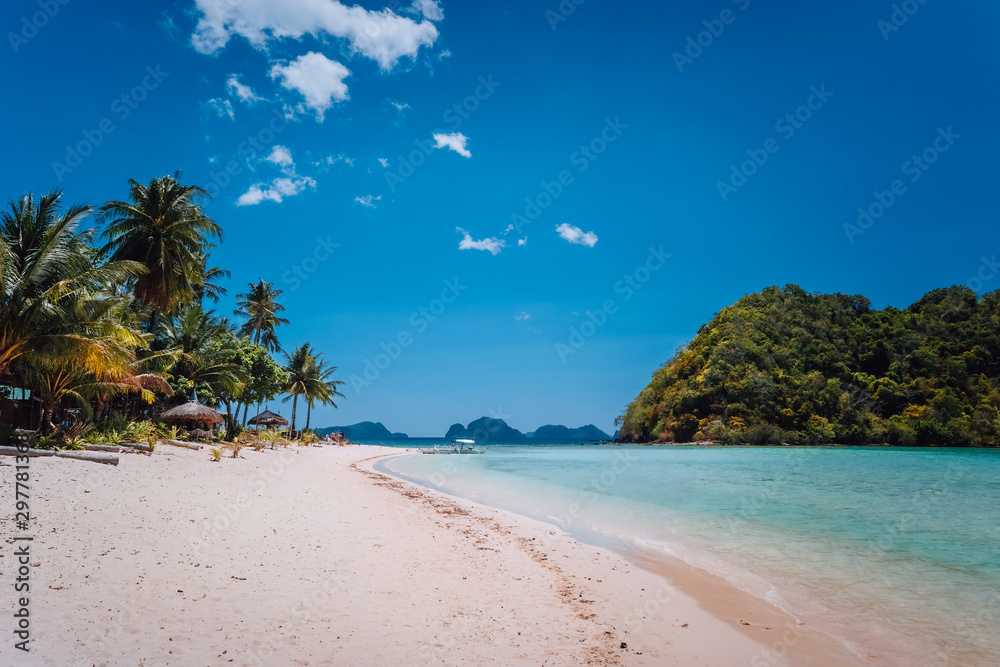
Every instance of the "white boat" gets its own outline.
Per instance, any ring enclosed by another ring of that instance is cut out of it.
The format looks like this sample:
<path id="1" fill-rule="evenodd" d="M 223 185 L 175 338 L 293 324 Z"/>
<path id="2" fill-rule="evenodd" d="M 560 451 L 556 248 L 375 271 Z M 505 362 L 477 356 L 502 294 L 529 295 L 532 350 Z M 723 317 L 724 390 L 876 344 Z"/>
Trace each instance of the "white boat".
<path id="1" fill-rule="evenodd" d="M 429 448 L 420 448 L 422 454 L 443 454 L 447 455 L 456 454 L 483 454 L 489 447 L 476 447 L 475 440 L 469 439 L 456 439 L 451 442 L 450 446 L 446 445 L 439 445 Z"/>

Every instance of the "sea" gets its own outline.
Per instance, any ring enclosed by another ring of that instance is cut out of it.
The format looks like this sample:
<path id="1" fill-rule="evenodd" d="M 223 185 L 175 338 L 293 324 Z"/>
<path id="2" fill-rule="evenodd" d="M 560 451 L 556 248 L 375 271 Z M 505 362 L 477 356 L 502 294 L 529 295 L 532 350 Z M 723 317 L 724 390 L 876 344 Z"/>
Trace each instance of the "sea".
<path id="1" fill-rule="evenodd" d="M 631 446 L 567 442 L 525 443 L 495 444 L 482 456 L 431 456 L 411 454 L 381 460 L 376 467 L 384 472 L 451 494 L 553 524 L 581 541 L 611 549 L 638 563 L 682 562 L 719 577 L 841 641 L 864 662 L 874 665 L 1000 666 L 1000 450 L 918 448 L 784 447 L 780 448 Z M 442 440 L 414 439 L 373 444 L 415 447 L 446 443 Z"/>

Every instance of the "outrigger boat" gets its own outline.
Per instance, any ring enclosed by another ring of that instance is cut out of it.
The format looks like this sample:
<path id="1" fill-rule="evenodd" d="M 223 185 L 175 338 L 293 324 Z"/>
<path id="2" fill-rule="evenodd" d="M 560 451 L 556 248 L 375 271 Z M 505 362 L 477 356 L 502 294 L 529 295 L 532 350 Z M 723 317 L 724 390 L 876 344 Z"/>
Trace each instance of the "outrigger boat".
<path id="1" fill-rule="evenodd" d="M 439 445 L 429 448 L 420 448 L 422 454 L 483 454 L 489 447 L 476 447 L 475 440 L 469 439 L 454 439 L 450 446 L 444 445 Z"/>

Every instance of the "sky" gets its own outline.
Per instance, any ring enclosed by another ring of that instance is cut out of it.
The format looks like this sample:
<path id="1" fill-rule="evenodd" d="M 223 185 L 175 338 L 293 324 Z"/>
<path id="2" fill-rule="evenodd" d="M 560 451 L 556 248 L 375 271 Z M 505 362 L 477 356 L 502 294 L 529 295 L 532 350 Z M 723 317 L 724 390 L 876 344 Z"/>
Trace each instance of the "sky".
<path id="1" fill-rule="evenodd" d="M 331 0 L 241 0 L 123 1 L 39 0 L 5 2 L 0 11 L 4 114 L 0 179 L 6 199 L 62 188 L 68 201 L 101 204 L 127 195 L 127 184 L 181 171 L 181 180 L 210 190 L 206 210 L 226 232 L 211 259 L 233 272 L 217 314 L 231 316 L 236 295 L 261 277 L 279 287 L 290 324 L 277 331 L 286 350 L 307 340 L 335 366 L 346 398 L 313 412 L 313 427 L 372 420 L 414 436 L 442 436 L 450 424 L 492 415 L 525 432 L 544 424 L 595 425 L 612 434 L 615 419 L 663 364 L 720 309 L 769 285 L 797 284 L 809 291 L 864 294 L 878 307 L 905 307 L 933 288 L 966 284 L 980 294 L 1000 288 L 996 196 L 999 6 L 984 0 L 813 3 L 749 0 L 630 2 L 588 0 L 488 3 L 425 0 L 347 5 Z"/>

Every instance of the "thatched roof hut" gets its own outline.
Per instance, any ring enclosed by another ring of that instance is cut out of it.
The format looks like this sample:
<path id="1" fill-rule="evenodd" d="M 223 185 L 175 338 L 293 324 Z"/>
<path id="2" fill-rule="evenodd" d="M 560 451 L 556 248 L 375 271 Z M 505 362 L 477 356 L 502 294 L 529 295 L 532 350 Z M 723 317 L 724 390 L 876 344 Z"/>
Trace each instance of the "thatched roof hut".
<path id="1" fill-rule="evenodd" d="M 202 404 L 196 400 L 192 400 L 184 404 L 163 412 L 159 417 L 160 420 L 172 423 L 178 423 L 191 422 L 209 425 L 214 424 L 221 423 L 225 420 L 217 411 Z"/>
<path id="2" fill-rule="evenodd" d="M 266 426 L 281 425 L 287 425 L 289 424 L 288 420 L 279 415 L 268 410 L 265 411 L 248 420 L 247 424 L 254 425 Z"/>

